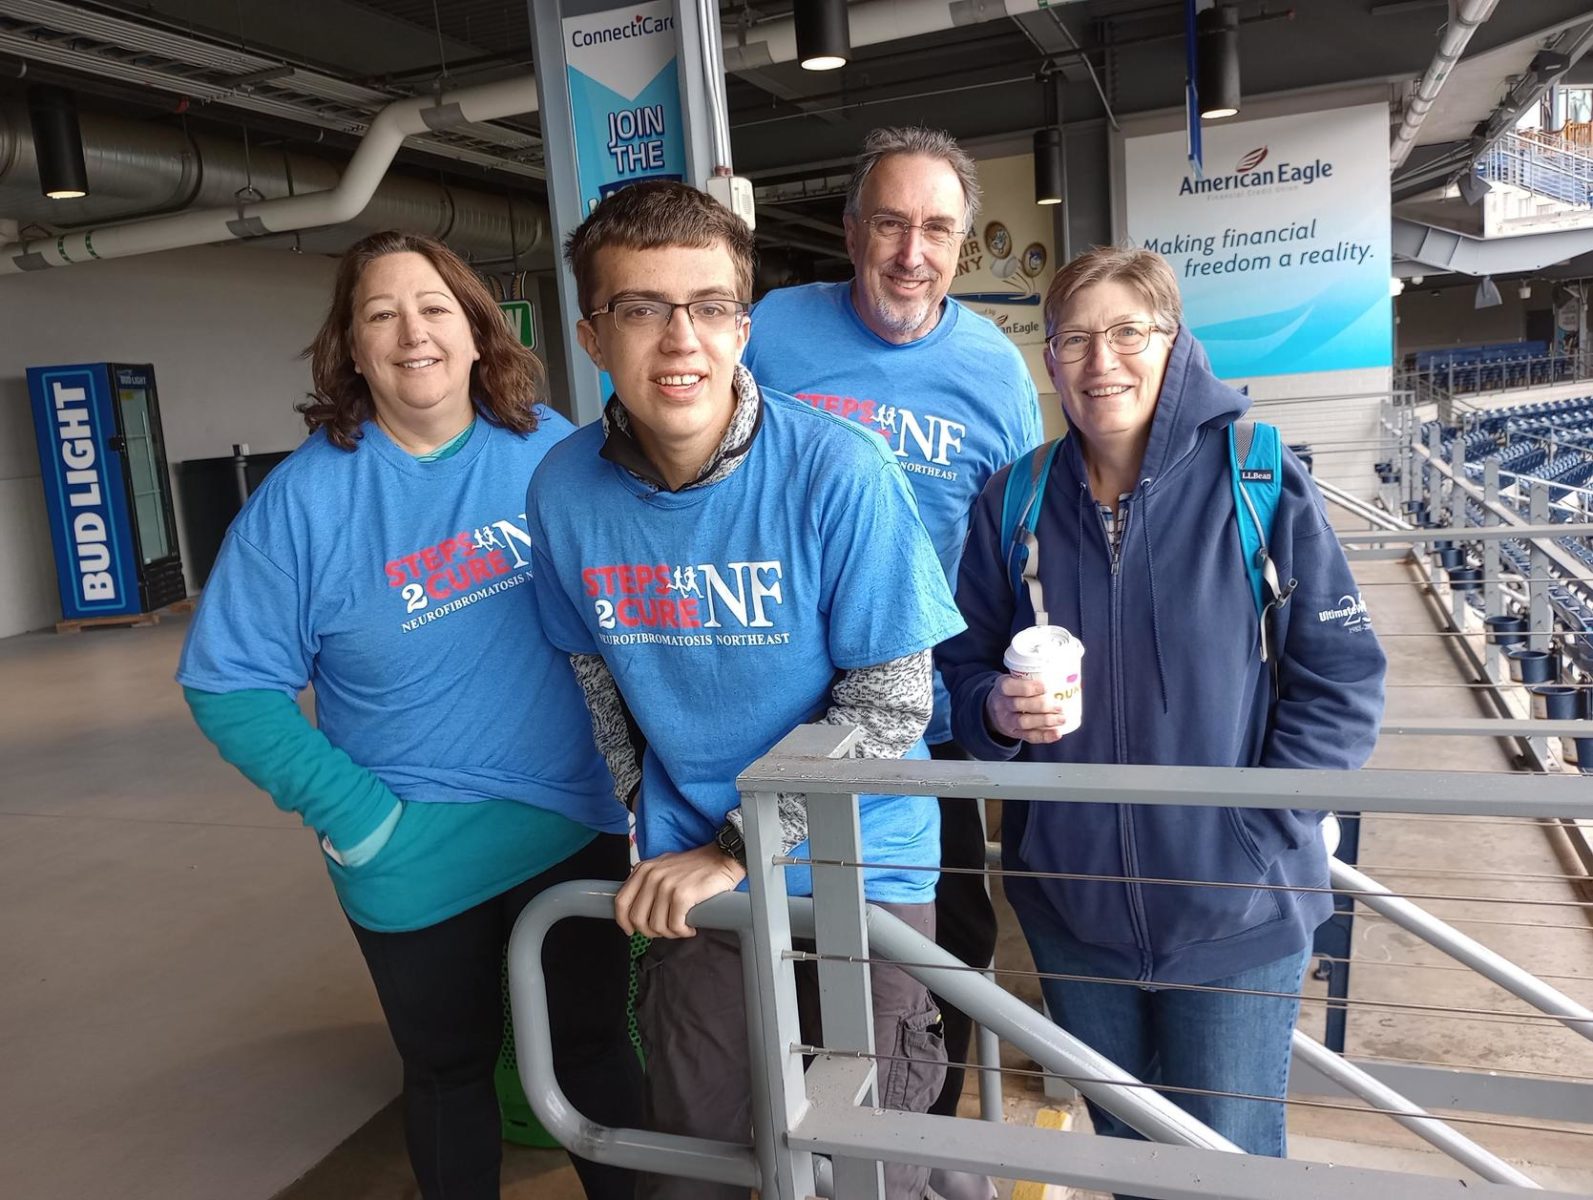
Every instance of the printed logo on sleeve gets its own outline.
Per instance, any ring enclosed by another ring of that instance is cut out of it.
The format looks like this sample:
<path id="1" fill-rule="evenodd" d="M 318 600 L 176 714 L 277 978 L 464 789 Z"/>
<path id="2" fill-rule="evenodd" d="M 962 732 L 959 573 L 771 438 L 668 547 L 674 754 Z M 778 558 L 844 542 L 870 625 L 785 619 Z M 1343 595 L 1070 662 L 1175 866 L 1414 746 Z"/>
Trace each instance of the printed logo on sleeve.
<path id="1" fill-rule="evenodd" d="M 872 429 L 886 439 L 893 453 L 904 461 L 902 467 L 910 473 L 950 480 L 958 479 L 958 471 L 953 468 L 953 458 L 962 452 L 968 426 L 933 414 L 920 415 L 913 410 L 897 405 L 880 405 L 875 401 L 815 392 L 797 392 L 796 397 L 816 408 L 836 414 Z"/>
<path id="2" fill-rule="evenodd" d="M 711 564 L 625 563 L 584 567 L 581 573 L 583 590 L 591 602 L 599 641 L 611 645 L 652 644 L 685 647 L 710 646 L 765 646 L 790 644 L 791 632 L 781 628 L 785 595 L 785 571 L 780 559 Z"/>
<path id="3" fill-rule="evenodd" d="M 1351 632 L 1363 632 L 1371 629 L 1370 615 L 1361 594 L 1357 592 L 1354 596 L 1347 594 L 1342 596 L 1335 607 L 1319 611 L 1317 615 L 1319 623 L 1326 623 L 1330 621 L 1340 621 L 1344 630 Z"/>
<path id="4" fill-rule="evenodd" d="M 407 633 L 524 582 L 530 577 L 529 553 L 521 553 L 531 545 L 522 512 L 518 520 L 502 519 L 446 537 L 388 561 L 384 566 L 385 581 L 403 603 L 404 614 L 421 614 L 403 622 L 400 628 Z"/>

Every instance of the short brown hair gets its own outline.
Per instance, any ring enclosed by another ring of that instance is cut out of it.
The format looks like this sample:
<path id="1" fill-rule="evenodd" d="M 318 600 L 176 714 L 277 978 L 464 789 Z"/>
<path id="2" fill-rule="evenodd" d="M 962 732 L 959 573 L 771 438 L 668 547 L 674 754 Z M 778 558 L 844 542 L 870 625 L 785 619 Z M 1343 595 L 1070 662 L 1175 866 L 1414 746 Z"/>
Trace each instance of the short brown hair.
<path id="1" fill-rule="evenodd" d="M 488 420 L 518 433 L 529 433 L 537 427 L 534 406 L 546 397 L 546 373 L 540 361 L 511 335 L 501 311 L 476 273 L 442 242 L 428 236 L 389 230 L 367 236 L 345 252 L 339 264 L 329 310 L 313 341 L 301 354 L 311 362 L 313 390 L 297 408 L 311 432 L 324 428 L 331 443 L 345 450 L 356 449 L 360 425 L 373 416 L 374 406 L 367 381 L 354 367 L 352 348 L 354 294 L 365 269 L 376 260 L 391 254 L 418 253 L 430 262 L 459 303 L 469 323 L 480 358 L 471 366 L 470 395 L 476 410 Z"/>
<path id="2" fill-rule="evenodd" d="M 750 300 L 756 264 L 755 240 L 747 224 L 712 197 L 680 182 L 653 180 L 630 185 L 604 199 L 566 240 L 565 254 L 576 280 L 578 299 L 583 316 L 589 316 L 594 306 L 596 257 L 599 250 L 611 247 L 642 250 L 679 246 L 705 249 L 722 242 L 733 260 L 741 300 Z"/>
<path id="3" fill-rule="evenodd" d="M 1054 333 L 1061 313 L 1075 294 L 1084 288 L 1104 282 L 1121 282 L 1138 292 L 1159 322 L 1175 332 L 1182 320 L 1182 305 L 1175 274 L 1166 259 L 1153 251 L 1127 246 L 1096 246 L 1074 258 L 1054 276 L 1045 296 L 1044 311 L 1047 335 Z"/>

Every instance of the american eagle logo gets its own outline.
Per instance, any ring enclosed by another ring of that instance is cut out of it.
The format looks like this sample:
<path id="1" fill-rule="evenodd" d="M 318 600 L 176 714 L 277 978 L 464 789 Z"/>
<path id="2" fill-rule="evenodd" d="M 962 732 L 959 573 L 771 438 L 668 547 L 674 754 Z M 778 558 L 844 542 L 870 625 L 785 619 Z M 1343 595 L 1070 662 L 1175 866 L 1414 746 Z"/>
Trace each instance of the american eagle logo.
<path id="1" fill-rule="evenodd" d="M 1254 170 L 1264 161 L 1268 153 L 1268 149 L 1265 145 L 1247 153 L 1238 161 L 1234 174 L 1244 174 Z"/>

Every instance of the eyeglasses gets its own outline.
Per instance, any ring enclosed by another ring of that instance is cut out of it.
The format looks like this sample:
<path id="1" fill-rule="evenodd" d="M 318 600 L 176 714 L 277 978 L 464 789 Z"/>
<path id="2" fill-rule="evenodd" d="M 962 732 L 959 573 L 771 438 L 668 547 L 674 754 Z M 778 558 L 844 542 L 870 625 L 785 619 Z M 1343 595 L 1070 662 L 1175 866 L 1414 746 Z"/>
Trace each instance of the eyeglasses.
<path id="1" fill-rule="evenodd" d="M 885 241 L 895 242 L 904 238 L 910 230 L 918 229 L 926 241 L 938 247 L 948 247 L 965 236 L 968 231 L 945 220 L 934 219 L 918 224 L 911 223 L 901 217 L 887 214 L 876 214 L 864 220 L 876 236 Z"/>
<path id="2" fill-rule="evenodd" d="M 588 314 L 589 320 L 607 312 L 619 332 L 629 334 L 662 334 L 671 323 L 676 310 L 684 309 L 693 328 L 702 332 L 717 333 L 732 330 L 750 309 L 750 302 L 731 299 L 711 298 L 675 303 L 659 299 L 635 298 L 614 300 Z"/>
<path id="3" fill-rule="evenodd" d="M 1158 325 L 1147 322 L 1126 322 L 1101 330 L 1067 330 L 1048 336 L 1046 343 L 1058 363 L 1069 364 L 1081 361 L 1088 356 L 1094 337 L 1101 336 L 1113 353 L 1126 356 L 1139 354 L 1146 349 L 1152 333 L 1168 331 Z"/>

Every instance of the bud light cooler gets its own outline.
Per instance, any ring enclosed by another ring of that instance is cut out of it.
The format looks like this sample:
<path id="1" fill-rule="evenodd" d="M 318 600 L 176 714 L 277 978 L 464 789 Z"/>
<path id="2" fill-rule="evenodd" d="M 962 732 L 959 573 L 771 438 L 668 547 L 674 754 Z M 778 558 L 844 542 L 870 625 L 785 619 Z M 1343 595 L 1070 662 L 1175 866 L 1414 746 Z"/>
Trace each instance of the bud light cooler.
<path id="1" fill-rule="evenodd" d="M 185 594 L 153 369 L 148 365 L 100 363 L 29 368 L 27 373 L 64 618 L 69 621 L 136 616 L 181 600 Z"/>

